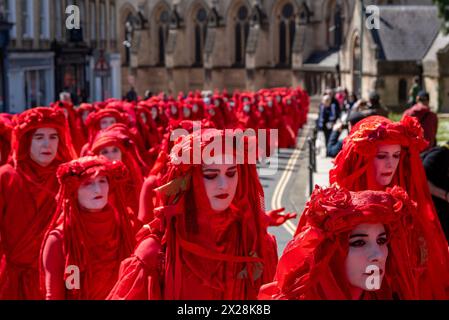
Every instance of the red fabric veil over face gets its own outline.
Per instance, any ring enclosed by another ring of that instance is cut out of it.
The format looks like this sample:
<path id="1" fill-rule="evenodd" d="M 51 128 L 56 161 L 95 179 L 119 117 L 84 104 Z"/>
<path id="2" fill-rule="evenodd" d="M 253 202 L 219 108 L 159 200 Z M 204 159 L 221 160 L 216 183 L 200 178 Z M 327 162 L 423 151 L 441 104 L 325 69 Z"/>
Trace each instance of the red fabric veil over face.
<path id="1" fill-rule="evenodd" d="M 224 143 L 226 136 L 222 130 L 210 129 L 200 132 L 196 132 L 184 138 L 173 149 L 167 175 L 164 180 L 166 184 L 157 189 L 162 206 L 155 209 L 156 220 L 149 224 L 151 228 L 159 232 L 165 249 L 166 261 L 165 270 L 164 299 L 198 299 L 202 300 L 217 299 L 255 299 L 261 285 L 272 280 L 277 259 L 275 239 L 267 233 L 263 203 L 263 190 L 254 164 L 238 164 L 238 182 L 236 194 L 230 207 L 222 213 L 217 213 L 211 209 L 204 185 L 201 164 L 175 164 L 180 147 L 193 158 L 194 152 L 202 151 L 215 140 Z M 215 155 L 230 153 L 215 150 Z M 198 143 L 200 150 L 195 150 L 194 143 Z M 236 156 L 235 148 L 229 152 Z"/>
<path id="2" fill-rule="evenodd" d="M 302 215 L 303 224 L 301 228 L 287 246 L 279 262 L 276 273 L 275 281 L 262 287 L 258 299 L 348 300 L 352 299 L 351 288 L 344 265 L 349 249 L 349 238 L 351 231 L 359 225 L 367 223 L 374 224 L 379 223 L 383 224 L 388 234 L 388 254 L 385 273 L 380 290 L 370 292 L 364 291 L 361 299 L 416 299 L 418 294 L 412 271 L 409 250 L 407 243 L 407 236 L 402 227 L 410 213 L 417 208 L 402 188 L 395 187 L 386 191 L 372 191 L 350 192 L 346 189 L 334 185 L 326 189 L 316 187 Z"/>
<path id="3" fill-rule="evenodd" d="M 420 279 L 420 288 L 421 298 L 432 299 L 446 298 L 449 287 L 449 261 L 448 246 L 435 211 L 429 190 L 425 173 L 419 153 L 426 148 L 428 142 L 424 140 L 423 129 L 415 118 L 406 116 L 399 122 L 394 123 L 390 120 L 380 116 L 373 116 L 360 121 L 352 130 L 349 136 L 345 139 L 342 150 L 335 160 L 335 166 L 330 172 L 330 183 L 336 183 L 352 191 L 371 190 L 379 188 L 373 177 L 368 173 L 376 155 L 379 145 L 388 144 L 398 144 L 402 146 L 399 164 L 390 186 L 397 185 L 406 190 L 411 199 L 417 203 L 418 207 L 416 214 L 412 216 L 413 222 L 409 231 L 410 235 L 411 246 L 415 249 L 416 263 L 415 269 L 416 277 Z"/>
<path id="4" fill-rule="evenodd" d="M 134 234 L 129 216 L 123 205 L 123 192 L 121 185 L 128 175 L 128 171 L 121 161 L 110 161 L 103 157 L 92 157 L 88 156 L 64 164 L 59 167 L 57 174 L 60 184 L 58 199 L 57 213 L 48 229 L 42 245 L 40 267 L 41 287 L 44 283 L 45 271 L 42 264 L 45 244 L 49 234 L 55 235 L 61 239 L 64 259 L 64 271 L 69 266 L 78 266 L 81 277 L 80 289 L 66 289 L 66 299 L 105 299 L 117 279 L 120 262 L 131 254 L 135 243 Z M 78 189 L 85 180 L 100 176 L 107 177 L 109 184 L 109 203 L 101 212 L 90 212 L 80 207 L 78 201 Z M 65 273 L 63 281 L 66 280 L 70 273 Z"/>

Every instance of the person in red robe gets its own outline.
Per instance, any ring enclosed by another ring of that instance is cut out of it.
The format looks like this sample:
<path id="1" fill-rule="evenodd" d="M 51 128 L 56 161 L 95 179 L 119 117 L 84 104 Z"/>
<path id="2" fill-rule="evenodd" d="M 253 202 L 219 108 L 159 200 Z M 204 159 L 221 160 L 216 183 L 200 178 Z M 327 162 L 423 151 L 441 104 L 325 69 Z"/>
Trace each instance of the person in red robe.
<path id="1" fill-rule="evenodd" d="M 97 134 L 102 130 L 104 130 L 116 123 L 122 123 L 128 126 L 129 122 L 128 117 L 122 113 L 114 109 L 105 108 L 98 111 L 94 113 L 89 114 L 86 120 L 86 125 L 88 129 L 88 144 L 91 145 Z"/>
<path id="2" fill-rule="evenodd" d="M 123 186 L 125 193 L 125 207 L 130 207 L 136 215 L 139 209 L 139 203 L 140 193 L 144 178 L 148 172 L 149 168 L 143 159 L 129 130 L 124 124 L 115 124 L 110 127 L 100 132 L 97 136 L 87 154 L 92 155 L 104 156 L 111 161 L 122 161 L 130 173 Z"/>
<path id="3" fill-rule="evenodd" d="M 147 106 L 147 104 L 140 103 L 135 109 L 137 119 L 136 124 L 137 130 L 139 134 L 142 138 L 146 152 L 142 155 L 150 168 L 157 158 L 157 156 L 160 148 L 160 144 L 162 139 L 155 121 L 153 120 L 152 115 L 150 110 Z"/>
<path id="4" fill-rule="evenodd" d="M 410 243 L 414 256 L 414 270 L 415 276 L 419 281 L 420 299 L 447 299 L 449 291 L 449 260 L 448 245 L 434 207 L 427 182 L 425 171 L 419 153 L 426 148 L 428 143 L 424 138 L 423 130 L 416 118 L 405 116 L 399 123 L 380 116 L 371 116 L 357 123 L 352 129 L 350 134 L 344 141 L 342 149 L 335 160 L 334 168 L 330 172 L 330 182 L 338 184 L 352 191 L 373 190 L 384 190 L 388 187 L 399 186 L 406 190 L 411 199 L 417 203 L 418 207 L 417 213 L 411 216 L 413 228 L 409 231 Z"/>
<path id="5" fill-rule="evenodd" d="M 71 140 L 72 140 L 72 144 L 77 154 L 80 154 L 82 148 L 85 143 L 82 133 L 82 128 L 78 125 L 76 112 L 72 103 L 65 101 L 58 101 L 50 105 L 51 107 L 62 110 L 66 116 L 67 122 L 69 128 Z"/>
<path id="6" fill-rule="evenodd" d="M 104 300 L 115 283 L 118 277 L 120 262 L 131 254 L 135 244 L 134 234 L 130 219 L 126 210 L 123 206 L 121 185 L 128 173 L 122 161 L 110 161 L 102 157 L 84 157 L 59 166 L 57 174 L 60 184 L 57 213 L 49 228 L 42 244 L 40 277 L 46 300 Z"/>
<path id="7" fill-rule="evenodd" d="M 66 121 L 63 111 L 51 108 L 41 107 L 28 110 L 17 116 L 16 123 L 12 135 L 12 163 L 0 167 L 0 234 L 2 249 L 3 261 L 0 268 L 0 300 L 7 299 L 43 299 L 39 287 L 38 264 L 40 246 L 46 230 L 54 215 L 56 204 L 55 198 L 58 191 L 58 181 L 56 175 L 56 170 L 60 164 L 69 161 L 75 157 L 75 152 L 70 142 Z"/>
<path id="8" fill-rule="evenodd" d="M 328 188 L 316 187 L 301 216 L 304 223 L 295 236 L 287 245 L 279 261 L 274 282 L 262 286 L 258 298 L 262 300 L 326 300 L 417 299 L 419 292 L 413 272 L 410 250 L 407 241 L 407 230 L 403 228 L 403 223 L 417 208 L 402 188 L 396 187 L 382 191 L 368 191 L 350 192 L 346 189 L 334 185 Z"/>
<path id="9" fill-rule="evenodd" d="M 214 141 L 224 143 L 227 136 L 222 130 L 211 129 L 189 135 L 177 143 L 171 153 L 169 167 L 163 186 L 157 189 L 158 197 L 154 220 L 143 228 L 138 236 L 140 241 L 133 255 L 122 262 L 119 279 L 107 299 L 116 299 L 219 300 L 240 300 L 255 299 L 261 285 L 272 280 L 277 260 L 277 251 L 274 237 L 267 233 L 266 216 L 263 207 L 263 190 L 254 164 L 235 164 L 236 150 L 224 150 L 216 147 L 206 162 L 203 158 L 196 164 L 180 161 L 180 157 L 187 156 L 194 160 L 195 142 L 202 152 Z"/>
<path id="10" fill-rule="evenodd" d="M 80 129 L 81 133 L 81 138 L 83 142 L 83 146 L 87 143 L 88 139 L 88 129 L 86 125 L 86 122 L 87 118 L 91 113 L 96 111 L 94 105 L 92 104 L 86 103 L 82 103 L 76 110 L 76 121 L 77 125 Z"/>

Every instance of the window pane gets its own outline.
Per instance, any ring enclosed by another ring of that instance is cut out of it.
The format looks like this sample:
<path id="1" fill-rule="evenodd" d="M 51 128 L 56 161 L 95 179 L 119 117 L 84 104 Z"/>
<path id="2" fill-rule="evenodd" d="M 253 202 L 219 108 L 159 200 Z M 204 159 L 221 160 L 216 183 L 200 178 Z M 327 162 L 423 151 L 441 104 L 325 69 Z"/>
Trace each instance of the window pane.
<path id="1" fill-rule="evenodd" d="M 91 27 L 91 39 L 95 40 L 96 38 L 96 7 L 94 2 L 91 2 L 90 7 L 90 11 L 91 19 L 90 23 Z"/>
<path id="2" fill-rule="evenodd" d="M 291 18 L 293 16 L 294 10 L 293 5 L 290 3 L 289 3 L 285 5 L 282 10 L 282 16 L 287 19 Z"/>
<path id="3" fill-rule="evenodd" d="M 202 8 L 198 10 L 197 15 L 197 21 L 201 23 L 202 23 L 206 22 L 207 18 L 207 13 L 205 9 L 203 8 Z"/>
<path id="4" fill-rule="evenodd" d="M 54 1 L 55 7 L 55 35 L 58 40 L 61 39 L 62 35 L 62 13 L 61 2 L 60 0 L 56 0 Z"/>
<path id="5" fill-rule="evenodd" d="M 242 8 L 241 6 L 238 12 L 238 18 L 241 20 L 246 20 L 248 16 L 248 10 L 246 6 L 242 6 Z"/>
<path id="6" fill-rule="evenodd" d="M 39 105 L 46 105 L 47 103 L 46 98 L 47 100 L 46 81 L 46 71 L 44 70 L 40 70 L 39 73 L 39 97 L 38 95 L 39 101 Z"/>

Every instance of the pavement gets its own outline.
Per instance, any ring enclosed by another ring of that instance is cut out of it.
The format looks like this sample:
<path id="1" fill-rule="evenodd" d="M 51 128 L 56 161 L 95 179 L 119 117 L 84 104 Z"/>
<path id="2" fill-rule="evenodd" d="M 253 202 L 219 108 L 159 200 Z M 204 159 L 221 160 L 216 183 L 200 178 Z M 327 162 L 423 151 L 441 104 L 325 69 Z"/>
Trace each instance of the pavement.
<path id="1" fill-rule="evenodd" d="M 265 206 L 267 211 L 284 207 L 286 212 L 294 212 L 298 213 L 297 219 L 290 220 L 282 226 L 269 228 L 269 232 L 275 236 L 278 244 L 278 254 L 281 255 L 284 250 L 287 243 L 292 239 L 295 232 L 299 217 L 303 210 L 310 194 L 309 148 L 307 138 L 312 136 L 317 116 L 316 112 L 308 115 L 308 122 L 300 131 L 295 149 L 279 149 L 277 168 L 273 169 L 259 169 L 260 178 L 265 191 Z M 332 166 L 332 159 L 317 154 L 316 158 L 317 164 L 317 172 L 313 173 L 313 185 L 317 184 L 322 186 L 329 185 L 328 173 Z"/>

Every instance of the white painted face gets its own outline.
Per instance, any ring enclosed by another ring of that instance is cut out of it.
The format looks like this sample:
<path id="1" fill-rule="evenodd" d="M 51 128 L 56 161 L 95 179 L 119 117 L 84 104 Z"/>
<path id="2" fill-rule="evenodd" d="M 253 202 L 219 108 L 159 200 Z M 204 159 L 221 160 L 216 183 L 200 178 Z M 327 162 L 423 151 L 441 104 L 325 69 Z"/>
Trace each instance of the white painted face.
<path id="1" fill-rule="evenodd" d="M 108 203 L 109 183 L 107 178 L 103 176 L 99 176 L 94 178 L 90 178 L 81 184 L 78 190 L 78 200 L 80 207 L 89 211 L 94 212 L 103 210 Z"/>
<path id="2" fill-rule="evenodd" d="M 215 116 L 216 113 L 214 109 L 212 108 L 211 107 L 208 111 L 211 116 Z"/>
<path id="3" fill-rule="evenodd" d="M 117 123 L 116 119 L 113 117 L 105 117 L 100 120 L 100 126 L 101 130 L 104 130 Z"/>
<path id="4" fill-rule="evenodd" d="M 189 108 L 185 107 L 183 109 L 183 115 L 185 118 L 189 118 L 191 115 L 191 110 Z"/>
<path id="5" fill-rule="evenodd" d="M 178 109 L 175 105 L 171 105 L 170 110 L 172 115 L 176 115 L 178 113 Z"/>
<path id="6" fill-rule="evenodd" d="M 140 116 L 144 124 L 145 123 L 146 125 L 147 121 L 147 117 L 145 113 L 143 111 L 142 113 L 141 111 Z"/>
<path id="7" fill-rule="evenodd" d="M 229 104 L 231 108 L 234 108 L 235 106 L 235 102 L 233 101 L 232 100 Z"/>
<path id="8" fill-rule="evenodd" d="M 249 113 L 251 109 L 251 106 L 247 104 L 245 104 L 243 108 L 243 110 L 245 113 Z"/>
<path id="9" fill-rule="evenodd" d="M 193 113 L 197 113 L 199 111 L 199 107 L 198 104 L 193 104 L 192 109 Z"/>
<path id="10" fill-rule="evenodd" d="M 107 146 L 100 151 L 100 155 L 102 155 L 104 156 L 111 161 L 122 161 L 122 154 L 121 149 L 115 146 Z"/>
<path id="11" fill-rule="evenodd" d="M 373 164 L 374 174 L 376 181 L 380 186 L 387 186 L 391 183 L 394 176 L 397 170 L 399 164 L 401 153 L 402 147 L 398 144 L 393 145 L 379 145 L 377 153 L 373 160 L 374 162 Z"/>
<path id="12" fill-rule="evenodd" d="M 64 113 L 66 119 L 70 118 L 69 117 L 69 113 L 67 109 L 66 108 L 62 108 L 62 110 Z"/>
<path id="13" fill-rule="evenodd" d="M 236 164 L 225 164 L 235 162 L 232 156 L 226 155 L 224 163 L 223 162 L 223 157 L 219 156 L 212 158 L 212 163 L 217 163 L 215 164 L 202 165 L 202 169 L 203 179 L 207 195 L 212 209 L 217 212 L 222 212 L 228 209 L 232 202 L 236 193 L 238 181 L 238 172 Z"/>
<path id="14" fill-rule="evenodd" d="M 349 243 L 348 255 L 345 261 L 345 268 L 347 277 L 350 284 L 354 287 L 362 290 L 371 291 L 379 290 L 385 273 L 385 267 L 388 254 L 388 238 L 383 224 L 378 223 L 376 224 L 360 224 L 352 230 L 348 239 Z M 371 278 L 376 276 L 380 277 L 377 280 L 378 287 L 375 286 L 376 281 L 371 282 Z"/>
<path id="15" fill-rule="evenodd" d="M 214 101 L 214 105 L 217 107 L 221 106 L 220 105 L 220 101 L 217 99 L 215 100 Z"/>
<path id="16" fill-rule="evenodd" d="M 280 96 L 276 96 L 276 99 L 278 103 L 280 103 L 282 99 L 282 97 Z"/>
<path id="17" fill-rule="evenodd" d="M 153 120 L 157 120 L 156 119 L 158 115 L 158 111 L 156 107 L 152 107 L 154 108 L 151 108 L 151 115 Z"/>
<path id="18" fill-rule="evenodd" d="M 267 104 L 269 108 L 272 108 L 273 106 L 273 102 L 272 101 L 268 101 L 268 103 Z"/>
<path id="19" fill-rule="evenodd" d="M 262 106 L 258 106 L 258 109 L 260 113 L 263 113 L 264 111 L 264 107 Z"/>
<path id="20" fill-rule="evenodd" d="M 86 120 L 90 113 L 89 111 L 85 110 L 84 112 L 83 110 L 82 116 L 82 120 L 85 125 L 86 121 Z"/>
<path id="21" fill-rule="evenodd" d="M 41 166 L 45 167 L 51 164 L 56 157 L 58 149 L 59 141 L 59 135 L 56 129 L 52 128 L 39 128 L 33 135 L 31 141 L 30 151 L 30 155 L 31 159 Z"/>

